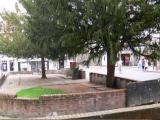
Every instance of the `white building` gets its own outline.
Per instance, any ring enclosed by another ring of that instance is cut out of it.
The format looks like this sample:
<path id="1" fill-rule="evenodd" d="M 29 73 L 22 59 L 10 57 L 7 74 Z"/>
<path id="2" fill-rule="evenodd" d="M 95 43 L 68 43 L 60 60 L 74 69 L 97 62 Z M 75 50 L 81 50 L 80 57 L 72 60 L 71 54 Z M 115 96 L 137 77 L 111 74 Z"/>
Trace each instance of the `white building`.
<path id="1" fill-rule="evenodd" d="M 32 58 L 26 59 L 21 59 L 23 58 L 19 59 L 15 58 L 6 56 L 7 55 L 0 55 L 0 72 L 4 74 L 11 72 L 29 71 L 34 72 L 40 72 L 41 70 L 41 60 L 40 58 L 36 58 L 30 59 Z M 46 70 L 58 70 L 60 69 L 60 62 L 58 61 L 54 61 L 46 59 L 45 60 L 45 64 Z M 71 62 L 75 62 L 74 59 L 67 59 L 63 61 L 63 66 L 61 66 L 61 68 L 70 68 L 70 64 Z"/>
<path id="2" fill-rule="evenodd" d="M 123 60 L 122 61 L 122 64 L 125 66 L 133 66 L 138 64 L 138 57 L 134 55 L 132 51 L 128 49 L 125 49 L 119 53 L 119 59 Z M 104 54 L 102 57 L 102 66 L 106 66 L 107 64 L 107 54 Z"/>

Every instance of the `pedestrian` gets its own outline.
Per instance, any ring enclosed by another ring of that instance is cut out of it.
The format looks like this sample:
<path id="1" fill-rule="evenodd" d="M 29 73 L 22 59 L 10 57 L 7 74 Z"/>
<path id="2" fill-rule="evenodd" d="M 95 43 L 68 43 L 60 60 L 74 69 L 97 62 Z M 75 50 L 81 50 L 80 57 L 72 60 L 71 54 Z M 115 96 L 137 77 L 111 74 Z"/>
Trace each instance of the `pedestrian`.
<path id="1" fill-rule="evenodd" d="M 122 73 L 122 60 L 119 60 L 117 64 L 118 64 L 118 67 L 119 73 Z"/>
<path id="2" fill-rule="evenodd" d="M 142 67 L 142 60 L 140 59 L 138 63 L 138 69 L 140 69 L 141 71 Z"/>
<path id="3" fill-rule="evenodd" d="M 142 59 L 142 69 L 144 72 L 145 68 L 145 59 Z"/>
<path id="4" fill-rule="evenodd" d="M 149 67 L 148 63 L 148 60 L 145 60 L 145 71 L 148 71 L 148 65 Z"/>

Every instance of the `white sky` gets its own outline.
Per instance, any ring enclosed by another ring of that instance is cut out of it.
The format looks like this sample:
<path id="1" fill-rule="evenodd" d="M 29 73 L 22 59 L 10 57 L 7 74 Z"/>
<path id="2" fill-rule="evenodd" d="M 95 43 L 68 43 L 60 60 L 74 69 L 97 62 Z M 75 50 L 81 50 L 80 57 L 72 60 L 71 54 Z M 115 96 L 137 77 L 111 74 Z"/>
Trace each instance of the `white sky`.
<path id="1" fill-rule="evenodd" d="M 17 0 L 0 0 L 0 12 L 3 12 L 5 9 L 5 11 L 9 11 L 12 12 L 10 11 L 14 12 L 15 10 L 15 3 L 19 1 Z"/>

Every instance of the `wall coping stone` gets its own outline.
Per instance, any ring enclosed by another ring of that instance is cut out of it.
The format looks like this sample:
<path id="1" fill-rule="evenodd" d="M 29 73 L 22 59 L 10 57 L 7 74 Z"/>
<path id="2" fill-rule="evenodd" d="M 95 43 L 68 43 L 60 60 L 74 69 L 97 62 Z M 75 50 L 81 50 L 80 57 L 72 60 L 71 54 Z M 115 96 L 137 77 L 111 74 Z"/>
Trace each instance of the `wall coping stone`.
<path id="1" fill-rule="evenodd" d="M 3 93 L 0 93 L 0 99 L 13 99 L 17 100 L 32 101 L 47 100 L 55 98 L 56 100 L 56 98 L 59 99 L 57 98 L 63 99 L 68 98 L 72 97 L 70 98 L 82 97 L 82 98 L 86 96 L 96 96 L 98 94 L 113 93 L 117 93 L 115 92 L 121 93 L 119 92 L 123 93 L 127 90 L 124 89 L 120 89 L 116 90 L 102 91 L 95 92 L 92 92 L 78 93 L 60 94 L 47 95 L 43 95 L 38 98 L 30 98 L 16 97 L 16 95 L 7 94 Z"/>
<path id="2" fill-rule="evenodd" d="M 112 90 L 106 91 L 92 92 L 78 93 L 63 94 L 48 95 L 44 95 L 39 97 L 40 100 L 43 100 L 51 98 L 51 99 L 54 98 L 62 98 L 71 97 L 74 98 L 72 97 L 85 96 L 90 96 L 88 95 L 92 96 L 96 96 L 94 95 L 98 94 L 111 93 L 116 92 L 114 93 L 118 92 L 122 92 L 122 93 L 126 91 L 125 89 L 120 89 L 116 90 Z"/>
<path id="3" fill-rule="evenodd" d="M 123 77 L 124 76 L 120 77 L 115 76 L 116 79 L 123 79 L 128 80 L 134 82 L 138 82 L 136 80 Z M 92 73 L 89 74 L 92 74 L 97 75 L 95 74 L 106 76 L 108 75 L 101 73 L 103 74 L 97 73 L 90 72 Z"/>

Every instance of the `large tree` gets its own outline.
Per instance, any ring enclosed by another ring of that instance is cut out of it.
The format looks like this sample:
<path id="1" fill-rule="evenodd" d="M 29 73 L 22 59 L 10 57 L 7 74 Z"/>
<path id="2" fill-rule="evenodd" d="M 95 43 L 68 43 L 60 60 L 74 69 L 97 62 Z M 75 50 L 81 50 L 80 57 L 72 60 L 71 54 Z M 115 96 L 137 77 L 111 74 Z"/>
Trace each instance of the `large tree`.
<path id="1" fill-rule="evenodd" d="M 66 53 L 70 56 L 76 55 L 82 53 L 89 53 L 89 57 L 87 63 L 91 60 L 98 57 L 100 58 L 103 54 L 107 53 L 107 76 L 106 85 L 110 87 L 114 87 L 115 79 L 114 75 L 115 69 L 115 64 L 117 60 L 117 54 L 123 49 L 124 45 L 130 47 L 135 53 L 142 54 L 139 50 L 140 46 L 151 48 L 155 46 L 159 50 L 159 45 L 150 44 L 151 40 L 150 35 L 156 31 L 158 26 L 159 18 L 159 8 L 158 4 L 151 4 L 143 0 L 44 0 L 20 0 L 28 12 L 28 16 L 29 26 L 27 32 L 28 36 L 32 39 L 33 43 L 37 44 L 42 50 L 41 54 L 42 58 L 47 57 L 47 55 L 56 56 L 60 53 Z M 150 52 L 151 53 L 144 55 L 148 57 L 154 54 L 151 50 Z M 59 44 L 54 44 L 60 42 L 61 49 L 54 49 L 59 48 Z M 55 50 L 57 54 L 49 54 Z"/>
<path id="2" fill-rule="evenodd" d="M 55 2 L 51 0 L 29 0 L 20 0 L 20 1 L 27 12 L 27 16 L 28 24 L 26 30 L 25 28 L 25 33 L 26 33 L 28 37 L 34 45 L 36 45 L 39 49 L 38 53 L 41 58 L 42 62 L 42 78 L 46 78 L 45 70 L 45 66 L 44 62 L 45 58 L 48 58 L 55 59 L 60 57 L 60 53 L 59 45 L 58 41 L 60 36 L 63 31 L 63 30 L 60 29 L 60 25 L 58 29 L 57 22 L 55 11 L 56 9 L 56 5 L 53 4 L 57 2 L 57 1 Z M 50 4 L 52 4 L 52 7 L 49 8 Z"/>
<path id="3" fill-rule="evenodd" d="M 118 59 L 117 54 L 122 50 L 125 45 L 131 48 L 135 53 L 147 56 L 148 57 L 152 56 L 155 53 L 145 54 L 141 53 L 138 48 L 142 46 L 151 48 L 156 46 L 151 44 L 150 45 L 151 39 L 150 35 L 155 32 L 159 18 L 159 6 L 154 4 L 149 3 L 144 0 L 85 0 L 87 1 L 81 0 L 69 0 L 65 4 L 61 4 L 56 8 L 60 11 L 59 14 L 61 13 L 60 22 L 64 25 L 65 31 L 61 39 L 69 54 L 74 55 L 79 53 L 88 52 L 89 54 L 88 62 L 93 59 L 97 57 L 101 57 L 103 54 L 107 53 L 107 75 L 106 86 L 110 87 L 114 87 L 115 83 L 115 79 L 114 75 L 115 69 L 115 64 Z M 159 48 L 159 44 L 155 47 Z M 60 3 L 64 3 L 62 0 Z"/>
<path id="4" fill-rule="evenodd" d="M 1 16 L 6 25 L 5 26 L 5 31 L 4 33 L 0 35 L 0 50 L 1 54 L 3 54 L 14 57 L 19 58 L 28 58 L 39 57 L 41 54 L 41 48 L 35 44 L 32 43 L 31 38 L 30 40 L 27 33 L 26 35 L 26 30 L 28 27 L 28 20 L 26 14 L 20 12 L 16 3 L 17 12 L 5 12 L 1 13 Z M 42 77 L 43 79 L 47 77 L 46 76 L 45 72 L 42 71 Z M 44 65 L 44 60 L 43 58 L 42 65 Z"/>

